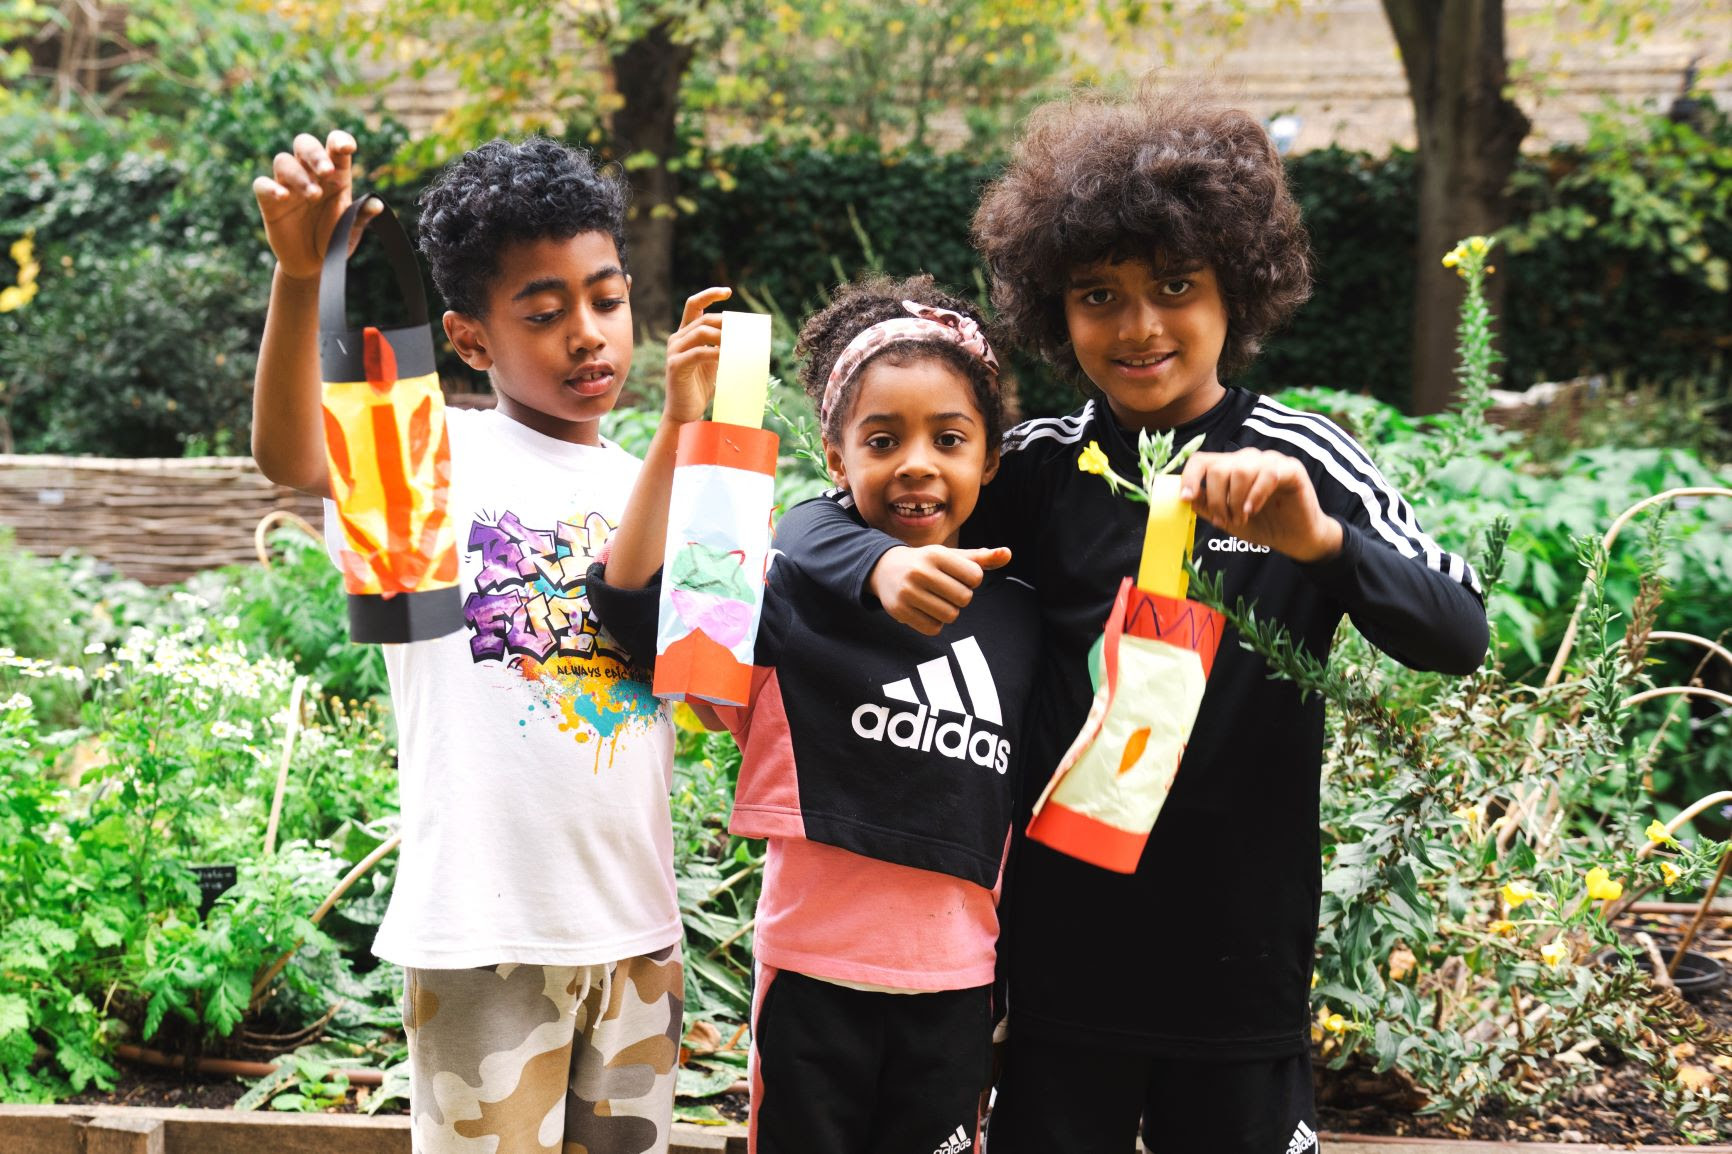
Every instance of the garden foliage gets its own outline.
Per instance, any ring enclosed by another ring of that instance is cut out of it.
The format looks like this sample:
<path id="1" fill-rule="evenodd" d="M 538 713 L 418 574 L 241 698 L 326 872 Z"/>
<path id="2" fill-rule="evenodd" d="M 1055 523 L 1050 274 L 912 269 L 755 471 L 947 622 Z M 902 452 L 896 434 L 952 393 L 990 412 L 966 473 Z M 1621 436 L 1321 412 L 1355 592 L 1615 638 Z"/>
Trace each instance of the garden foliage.
<path id="1" fill-rule="evenodd" d="M 1682 1077 L 1676 1045 L 1688 1041 L 1704 1059 L 1727 1045 L 1629 964 L 1609 914 L 1645 891 L 1686 898 L 1709 880 L 1726 828 L 1712 809 L 1688 824 L 1673 822 L 1683 804 L 1724 782 L 1728 712 L 1709 703 L 1631 698 L 1699 673 L 1696 655 L 1649 636 L 1660 627 L 1720 635 L 1732 559 L 1732 501 L 1673 502 L 1669 516 L 1637 521 L 1606 549 L 1600 538 L 1619 511 L 1664 487 L 1724 485 L 1723 475 L 1689 452 L 1589 444 L 1560 455 L 1485 421 L 1482 411 L 1492 371 L 1491 314 L 1473 302 L 1461 328 L 1467 403 L 1455 415 L 1416 424 L 1377 400 L 1326 390 L 1285 397 L 1347 422 L 1418 504 L 1422 521 L 1452 549 L 1476 542 L 1497 648 L 1480 673 L 1457 681 L 1400 669 L 1345 629 L 1328 670 L 1309 664 L 1249 606 L 1224 606 L 1241 639 L 1330 704 L 1316 1036 L 1328 1062 L 1383 1081 L 1407 1105 L 1461 1115 L 1492 1102 L 1529 1106 L 1564 1093 L 1613 1058 L 1641 1062 L 1687 1126 L 1706 1134 L 1725 1101 Z M 383 844 L 395 824 L 394 744 L 375 652 L 342 642 L 343 599 L 336 573 L 315 542 L 290 532 L 273 539 L 273 564 L 203 575 L 180 590 L 149 591 L 75 560 L 43 562 L 4 548 L 0 555 L 0 819 L 0 1074 L 8 1100 L 50 1099 L 115 1078 L 114 1045 L 134 1040 L 183 1053 L 295 1054 L 246 1104 L 316 1110 L 351 1091 L 336 1068 L 370 1065 L 396 1070 L 370 1109 L 402 1095 L 397 973 L 368 953 L 395 872 L 389 855 L 315 927 L 309 918 L 336 878 Z M 739 1076 L 762 848 L 724 829 L 739 756 L 728 737 L 700 733 L 682 713 L 675 774 L 675 840 L 688 975 L 688 1093 L 715 1094 Z M 800 398 L 780 388 L 784 504 L 821 482 L 802 448 L 811 428 Z M 192 866 L 234 864 L 239 882 L 204 911 Z M 263 847 L 278 765 L 297 717 L 275 852 Z M 608 432 L 629 445 L 648 437 L 653 415 L 621 409 Z M 1572 616 L 1579 622 L 1572 657 L 1549 684 L 1546 669 Z M 1459 253 L 1481 277 L 1486 250 Z M 258 982 L 298 942 L 279 978 Z M 303 676 L 306 702 L 298 716 L 289 705 Z"/>
<path id="2" fill-rule="evenodd" d="M 37 292 L 21 307 L 0 296 L 0 408 L 19 451 L 154 455 L 246 449 L 249 388 L 271 270 L 248 187 L 297 131 L 341 122 L 358 133 L 363 161 L 379 170 L 405 144 L 401 128 L 329 101 L 331 68 L 317 60 L 291 59 L 199 94 L 175 119 L 161 113 L 132 130 L 94 119 L 12 116 L 17 131 L 0 142 L 0 252 L 32 232 Z M 1569 146 L 1525 162 L 1514 187 L 1517 215 L 1501 256 L 1505 314 L 1524 319 L 1503 334 L 1499 383 L 1513 387 L 1595 373 L 1648 384 L 1679 414 L 1727 402 L 1732 311 L 1722 255 L 1732 251 L 1732 127 L 1711 108 L 1698 129 L 1657 118 L 1600 121 L 1587 148 Z M 899 276 L 925 270 L 968 293 L 986 294 L 966 233 L 981 188 L 999 169 L 993 156 L 765 141 L 681 159 L 691 211 L 679 218 L 675 246 L 676 285 L 732 284 L 796 322 L 836 284 L 869 267 Z M 1415 176 L 1412 155 L 1398 151 L 1384 158 L 1326 148 L 1287 160 L 1317 250 L 1317 294 L 1241 380 L 1254 388 L 1325 387 L 1401 403 L 1408 384 Z M 1015 365 L 1025 415 L 1070 409 L 1073 392 L 1036 364 Z M 412 230 L 415 198 L 427 174 L 363 182 L 388 194 Z M 486 387 L 445 348 L 440 371 L 462 389 Z M 653 390 L 655 359 L 644 348 L 634 386 Z M 0 291 L 18 287 L 17 263 L 0 257 Z"/>

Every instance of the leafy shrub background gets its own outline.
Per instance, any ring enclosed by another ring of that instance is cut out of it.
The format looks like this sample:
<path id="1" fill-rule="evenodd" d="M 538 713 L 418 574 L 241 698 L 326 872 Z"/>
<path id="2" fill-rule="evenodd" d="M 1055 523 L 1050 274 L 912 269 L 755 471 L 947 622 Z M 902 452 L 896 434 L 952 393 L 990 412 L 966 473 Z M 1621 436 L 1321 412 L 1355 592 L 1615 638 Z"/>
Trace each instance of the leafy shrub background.
<path id="1" fill-rule="evenodd" d="M 35 229 L 42 288 L 32 305 L 0 316 L 0 403 L 18 451 L 154 455 L 246 449 L 249 391 L 271 268 L 248 188 L 298 130 L 340 123 L 357 130 L 363 159 L 380 171 L 405 142 L 401 127 L 326 100 L 328 62 L 295 58 L 201 96 L 180 119 L 145 118 L 128 132 L 74 118 L 16 117 L 18 131 L 0 144 L 0 243 Z M 1519 218 L 1499 259 L 1503 314 L 1522 319 L 1503 332 L 1504 380 L 1513 387 L 1598 372 L 1668 386 L 1657 398 L 1679 407 L 1725 404 L 1732 319 L 1724 256 L 1732 246 L 1732 127 L 1710 108 L 1701 132 L 1657 118 L 1599 121 L 1588 144 L 1526 159 L 1513 188 Z M 691 212 L 678 222 L 675 283 L 682 290 L 729 282 L 796 324 L 836 283 L 870 267 L 899 275 L 925 270 L 966 292 L 985 294 L 966 231 L 981 186 L 999 171 L 994 157 L 768 143 L 726 149 L 686 164 Z M 1321 149 L 1288 159 L 1317 253 L 1318 292 L 1241 380 L 1254 388 L 1329 387 L 1401 404 L 1409 375 L 1414 158 Z M 1015 365 L 1025 415 L 1063 412 L 1077 403 L 1071 387 L 1026 361 Z M 393 172 L 365 186 L 383 191 L 413 229 L 415 198 L 429 175 Z M 487 386 L 444 349 L 440 370 L 462 389 Z M 644 355 L 633 386 L 653 392 L 653 358 Z M 364 247 L 357 275 L 378 275 Z M 792 360 L 781 358 L 777 370 L 791 380 Z"/>

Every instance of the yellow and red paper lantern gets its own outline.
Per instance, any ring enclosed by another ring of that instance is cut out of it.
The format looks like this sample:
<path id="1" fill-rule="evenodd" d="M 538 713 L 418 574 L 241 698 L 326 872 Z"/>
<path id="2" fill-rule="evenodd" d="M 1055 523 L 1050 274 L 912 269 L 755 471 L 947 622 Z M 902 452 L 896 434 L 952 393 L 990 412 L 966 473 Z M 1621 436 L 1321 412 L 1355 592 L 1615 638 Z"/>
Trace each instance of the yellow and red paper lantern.
<path id="1" fill-rule="evenodd" d="M 455 530 L 449 510 L 451 456 L 425 297 L 412 248 L 395 215 L 384 206 L 373 224 L 395 273 L 409 323 L 401 327 L 349 326 L 346 305 L 348 238 L 363 201 L 356 201 L 339 219 L 330 242 L 321 277 L 319 314 L 323 413 L 329 476 L 342 532 L 341 566 L 348 598 L 351 637 L 358 642 L 402 643 L 440 636 L 463 626 Z"/>

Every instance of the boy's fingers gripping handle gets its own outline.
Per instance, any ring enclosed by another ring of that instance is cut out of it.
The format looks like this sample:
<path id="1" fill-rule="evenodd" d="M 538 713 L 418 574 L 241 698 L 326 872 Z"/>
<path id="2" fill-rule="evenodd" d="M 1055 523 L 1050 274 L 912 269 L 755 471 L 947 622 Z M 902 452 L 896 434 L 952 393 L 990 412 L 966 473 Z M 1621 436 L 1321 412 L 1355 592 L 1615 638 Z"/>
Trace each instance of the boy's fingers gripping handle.
<path id="1" fill-rule="evenodd" d="M 347 331 L 346 288 L 347 265 L 350 253 L 349 237 L 358 217 L 377 216 L 377 231 L 398 282 L 399 292 L 407 311 L 406 327 L 427 325 L 428 309 L 418 263 L 406 233 L 397 217 L 379 197 L 369 196 L 354 201 L 338 219 L 326 250 L 320 283 L 319 323 L 321 332 L 333 334 Z M 370 202 L 378 204 L 376 209 L 362 210 Z"/>

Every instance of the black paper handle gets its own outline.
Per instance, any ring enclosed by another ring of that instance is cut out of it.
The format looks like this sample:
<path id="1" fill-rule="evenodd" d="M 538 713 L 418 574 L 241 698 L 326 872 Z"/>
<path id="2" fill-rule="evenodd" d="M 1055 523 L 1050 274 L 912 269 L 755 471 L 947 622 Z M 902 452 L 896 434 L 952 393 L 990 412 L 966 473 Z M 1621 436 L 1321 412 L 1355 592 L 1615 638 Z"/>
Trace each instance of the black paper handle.
<path id="1" fill-rule="evenodd" d="M 378 201 L 381 209 L 371 226 L 384 245 L 387 257 L 397 277 L 400 295 L 408 308 L 407 326 L 423 326 L 429 323 L 428 309 L 418 262 L 405 230 L 395 214 L 381 197 L 370 195 L 353 201 L 337 221 L 328 245 L 320 282 L 319 325 L 322 333 L 334 335 L 348 330 L 346 284 L 350 234 L 361 207 L 370 199 Z"/>

